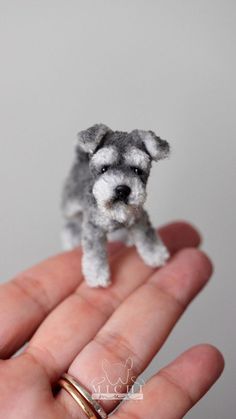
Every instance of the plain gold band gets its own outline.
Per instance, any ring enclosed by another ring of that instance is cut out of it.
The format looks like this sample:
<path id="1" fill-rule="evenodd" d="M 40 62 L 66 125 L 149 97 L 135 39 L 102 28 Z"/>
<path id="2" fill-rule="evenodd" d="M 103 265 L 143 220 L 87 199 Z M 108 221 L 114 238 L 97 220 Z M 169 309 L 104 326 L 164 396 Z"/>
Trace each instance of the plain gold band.
<path id="1" fill-rule="evenodd" d="M 68 392 L 81 408 L 85 414 L 89 419 L 100 419 L 99 416 L 97 416 L 89 406 L 85 400 L 80 393 L 76 390 L 74 386 L 69 383 L 69 382 L 62 378 L 59 381 L 59 385 Z"/>
<path id="2" fill-rule="evenodd" d="M 95 400 L 92 397 L 88 392 L 88 391 L 84 389 L 80 383 L 72 376 L 68 374 L 64 374 L 62 377 L 63 380 L 65 380 L 74 387 L 89 404 L 93 409 L 98 416 L 99 419 L 105 419 L 108 417 L 106 413 L 100 404 Z"/>

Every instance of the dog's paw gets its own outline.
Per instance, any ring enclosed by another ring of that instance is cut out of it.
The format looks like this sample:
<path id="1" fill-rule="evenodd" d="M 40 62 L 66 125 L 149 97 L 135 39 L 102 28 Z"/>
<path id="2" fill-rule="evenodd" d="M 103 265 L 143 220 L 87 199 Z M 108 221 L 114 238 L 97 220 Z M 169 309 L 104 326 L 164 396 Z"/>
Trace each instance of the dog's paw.
<path id="1" fill-rule="evenodd" d="M 160 244 L 162 245 L 158 245 L 157 248 L 156 253 L 157 259 L 156 263 L 158 264 L 155 266 L 161 266 L 165 265 L 167 261 L 170 257 L 170 254 L 168 250 L 164 244 Z"/>
<path id="2" fill-rule="evenodd" d="M 89 264 L 85 259 L 82 266 L 83 272 L 87 285 L 94 288 L 97 287 L 107 287 L 111 284 L 109 268 L 103 265 L 97 266 L 92 260 Z"/>
<path id="3" fill-rule="evenodd" d="M 156 246 L 152 249 L 147 249 L 142 255 L 143 259 L 147 265 L 151 266 L 152 267 L 160 267 L 165 265 L 170 256 L 170 254 L 168 250 L 164 244 L 156 244 Z"/>
<path id="4" fill-rule="evenodd" d="M 100 276 L 98 278 L 98 276 L 95 278 L 86 278 L 86 282 L 89 287 L 96 288 L 100 287 L 107 288 L 111 283 L 110 279 L 106 277 Z"/>

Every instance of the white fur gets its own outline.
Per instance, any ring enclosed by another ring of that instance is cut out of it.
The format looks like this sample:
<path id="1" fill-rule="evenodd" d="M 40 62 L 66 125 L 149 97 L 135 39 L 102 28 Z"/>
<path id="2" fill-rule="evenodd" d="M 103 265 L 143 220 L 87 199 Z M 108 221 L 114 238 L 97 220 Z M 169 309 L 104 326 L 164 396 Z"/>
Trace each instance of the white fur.
<path id="1" fill-rule="evenodd" d="M 118 172 L 106 173 L 101 176 L 95 183 L 93 187 L 93 194 L 97 202 L 99 209 L 108 217 L 121 223 L 130 223 L 135 219 L 134 210 L 140 208 L 144 204 L 146 197 L 146 192 L 144 187 L 141 181 L 135 177 L 129 177 L 125 176 L 122 172 L 116 171 Z M 112 203 L 114 196 L 114 192 L 116 187 L 121 184 L 125 184 L 131 188 L 131 195 L 130 193 L 128 204 L 122 202 L 118 202 Z"/>
<path id="2" fill-rule="evenodd" d="M 131 232 L 131 236 L 133 235 L 134 242 L 137 248 L 139 254 L 146 264 L 152 267 L 156 267 L 163 266 L 166 262 L 170 256 L 168 250 L 162 241 L 158 234 L 156 237 L 156 241 L 151 243 L 145 240 L 144 241 L 143 231 L 138 228 L 134 226 Z"/>
<path id="3" fill-rule="evenodd" d="M 104 147 L 99 150 L 93 155 L 91 159 L 91 163 L 95 166 L 99 168 L 105 165 L 110 165 L 115 163 L 118 157 L 118 153 L 115 147 L 110 146 L 108 147 Z"/>
<path id="4" fill-rule="evenodd" d="M 113 206 L 109 211 L 109 215 L 112 219 L 117 221 L 120 223 L 127 223 L 132 224 L 134 221 L 135 217 L 132 211 L 132 207 L 121 202 L 118 202 L 113 205 Z"/>
<path id="5" fill-rule="evenodd" d="M 103 263 L 99 258 L 90 257 L 89 255 L 85 254 L 83 258 L 82 259 L 82 270 L 84 275 L 85 275 L 87 283 L 90 287 L 105 287 L 109 286 L 111 282 L 110 279 L 110 273 L 108 265 Z"/>
<path id="6" fill-rule="evenodd" d="M 151 251 L 143 246 L 141 251 L 140 247 L 139 250 L 140 255 L 147 265 L 151 266 L 152 267 L 159 267 L 165 265 L 166 261 L 169 259 L 170 255 L 165 245 L 161 243 L 157 243 Z"/>
<path id="7" fill-rule="evenodd" d="M 129 148 L 125 157 L 125 161 L 127 165 L 137 167 L 144 170 L 148 169 L 148 168 L 150 164 L 150 158 L 146 153 L 139 149 L 135 147 L 130 147 L 132 148 Z"/>

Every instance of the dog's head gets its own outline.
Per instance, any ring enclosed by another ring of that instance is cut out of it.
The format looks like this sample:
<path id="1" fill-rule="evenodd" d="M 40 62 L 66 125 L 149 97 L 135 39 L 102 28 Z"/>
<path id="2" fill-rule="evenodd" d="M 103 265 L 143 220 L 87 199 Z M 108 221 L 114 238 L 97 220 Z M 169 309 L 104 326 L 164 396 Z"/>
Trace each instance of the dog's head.
<path id="1" fill-rule="evenodd" d="M 125 224 L 138 215 L 146 199 L 146 186 L 150 171 L 152 160 L 157 161 L 168 156 L 169 152 L 169 144 L 165 141 L 156 136 L 154 132 L 150 131 L 135 130 L 130 133 L 124 132 L 114 131 L 102 124 L 98 124 L 78 134 L 78 144 L 79 148 L 88 153 L 90 160 L 90 169 L 93 181 L 92 192 L 98 207 L 108 218 Z"/>

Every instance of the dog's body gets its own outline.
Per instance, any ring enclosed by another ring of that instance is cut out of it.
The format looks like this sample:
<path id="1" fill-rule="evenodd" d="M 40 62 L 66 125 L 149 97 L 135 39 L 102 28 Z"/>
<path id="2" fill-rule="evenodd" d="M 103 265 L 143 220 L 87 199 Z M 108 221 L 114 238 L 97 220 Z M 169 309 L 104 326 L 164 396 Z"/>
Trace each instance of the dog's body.
<path id="1" fill-rule="evenodd" d="M 66 223 L 63 232 L 64 247 L 68 250 L 77 246 L 82 242 L 83 252 L 82 269 L 88 285 L 95 287 L 100 286 L 107 287 L 110 282 L 110 276 L 106 248 L 107 235 L 113 232 L 125 228 L 131 241 L 135 244 L 140 255 L 147 264 L 154 267 L 163 265 L 169 256 L 168 251 L 151 225 L 147 214 L 143 207 L 146 197 L 146 186 L 149 175 L 152 160 L 158 160 L 167 156 L 169 152 L 169 146 L 167 142 L 159 138 L 151 131 L 134 130 L 130 133 L 114 131 L 102 124 L 97 124 L 87 130 L 78 133 L 78 143 L 76 149 L 76 158 L 65 184 L 63 195 L 63 212 L 66 219 Z"/>

